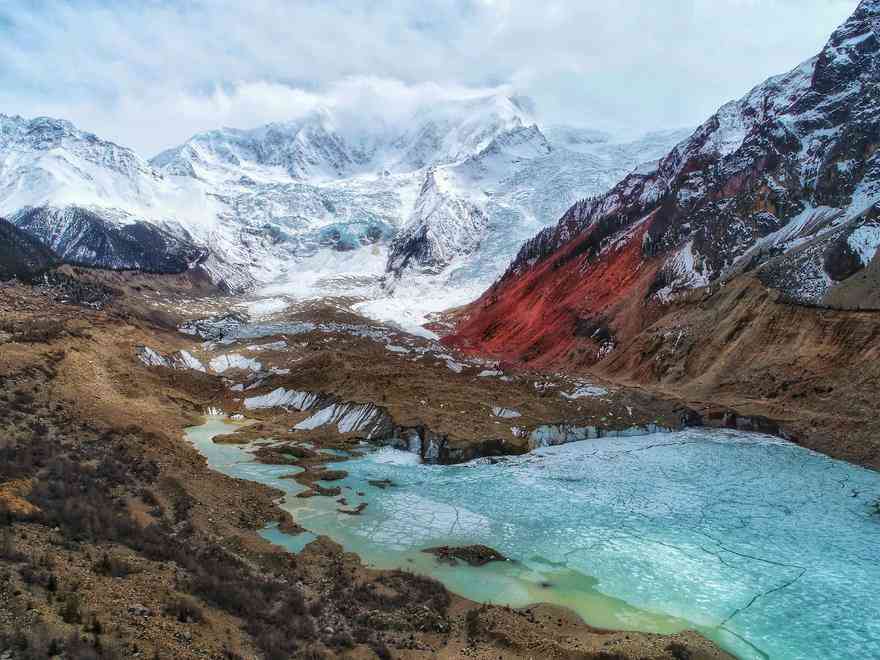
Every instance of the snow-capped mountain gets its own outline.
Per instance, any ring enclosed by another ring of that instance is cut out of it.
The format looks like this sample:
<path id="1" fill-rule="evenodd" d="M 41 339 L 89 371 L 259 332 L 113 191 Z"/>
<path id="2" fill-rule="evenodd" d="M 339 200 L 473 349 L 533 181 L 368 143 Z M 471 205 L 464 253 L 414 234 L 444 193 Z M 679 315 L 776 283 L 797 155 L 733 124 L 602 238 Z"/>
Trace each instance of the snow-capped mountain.
<path id="1" fill-rule="evenodd" d="M 833 33 L 822 52 L 787 73 L 767 80 L 741 99 L 727 104 L 651 168 L 638 168 L 605 194 L 575 203 L 555 226 L 546 228 L 524 245 L 498 285 L 487 292 L 463 330 L 464 341 L 502 343 L 513 338 L 522 346 L 570 346 L 573 337 L 585 328 L 606 328 L 607 320 L 623 307 L 640 308 L 642 299 L 662 304 L 682 293 L 750 270 L 793 302 L 832 305 L 840 287 L 851 287 L 850 279 L 873 262 L 880 242 L 880 225 L 873 205 L 880 201 L 880 94 L 880 0 L 863 0 L 853 15 Z M 550 334 L 567 339 L 550 342 Z M 589 145 L 589 135 L 577 143 Z"/>
<path id="2" fill-rule="evenodd" d="M 691 131 L 682 130 L 653 133 L 634 140 L 619 141 L 604 133 L 566 127 L 551 127 L 546 134 L 534 124 L 499 136 L 479 152 L 461 161 L 432 169 L 406 225 L 392 243 L 384 289 L 385 296 L 363 304 L 360 309 L 368 315 L 385 318 L 409 317 L 411 324 L 421 323 L 430 313 L 471 302 L 502 274 L 523 243 L 564 212 L 581 196 L 598 194 L 609 189 L 615 182 L 638 167 L 647 167 Z"/>
<path id="3" fill-rule="evenodd" d="M 68 262 L 114 269 L 138 269 L 153 272 L 179 272 L 198 263 L 209 264 L 217 259 L 204 246 L 209 244 L 207 232 L 197 230 L 214 223 L 212 204 L 206 189 L 168 180 L 132 151 L 74 127 L 70 122 L 42 117 L 30 120 L 0 115 L 0 214 L 51 248 L 59 257 Z"/>
<path id="4" fill-rule="evenodd" d="M 687 135 L 687 131 L 669 131 L 660 138 L 653 134 L 631 142 L 617 143 L 609 135 L 592 132 L 590 145 L 578 144 L 578 150 L 569 149 L 568 142 L 552 143 L 535 124 L 500 135 L 480 151 L 459 162 L 436 168 L 429 173 L 409 221 L 392 246 L 388 269 L 396 274 L 409 265 L 431 273 L 441 270 L 457 257 L 474 253 L 482 243 L 478 259 L 483 261 L 485 274 L 498 274 L 498 268 L 485 264 L 485 257 L 507 262 L 522 242 L 548 223 L 548 218 L 557 217 L 581 195 L 597 194 L 606 190 L 627 173 L 647 161 L 655 160 L 671 146 Z"/>
<path id="5" fill-rule="evenodd" d="M 295 294 L 304 295 L 303 279 L 319 288 L 367 278 L 376 285 L 387 270 L 383 297 L 400 297 L 414 278 L 433 292 L 452 284 L 461 292 L 478 290 L 498 276 L 521 242 L 548 223 L 579 197 L 600 192 L 642 161 L 656 158 L 682 135 L 650 136 L 643 140 L 619 144 L 605 134 L 555 126 L 556 143 L 542 132 L 526 99 L 499 94 L 433 104 L 392 123 L 380 120 L 358 123 L 327 108 L 296 120 L 247 130 L 221 129 L 202 133 L 146 162 L 132 151 L 79 130 L 64 120 L 0 117 L 0 213 L 71 262 L 109 268 L 175 272 L 198 266 L 232 290 L 275 282 L 280 293 L 287 283 Z M 434 310 L 442 309 L 445 300 L 435 295 Z"/>

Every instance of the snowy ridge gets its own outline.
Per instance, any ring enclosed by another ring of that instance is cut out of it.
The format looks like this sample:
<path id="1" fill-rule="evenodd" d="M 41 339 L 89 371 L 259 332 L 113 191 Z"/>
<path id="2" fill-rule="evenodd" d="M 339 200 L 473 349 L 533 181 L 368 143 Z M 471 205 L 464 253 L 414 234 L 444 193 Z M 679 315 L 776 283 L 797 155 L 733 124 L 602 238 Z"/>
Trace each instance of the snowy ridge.
<path id="1" fill-rule="evenodd" d="M 858 216 L 880 200 L 880 160 L 877 155 L 880 107 L 874 92 L 880 60 L 880 3 L 863 0 L 852 16 L 833 33 L 822 52 L 786 73 L 769 79 L 738 100 L 728 103 L 652 167 L 637 169 L 604 195 L 581 200 L 569 208 L 557 225 L 543 230 L 523 246 L 504 277 L 517 277 L 577 238 L 586 236 L 587 259 L 598 255 L 600 247 L 640 221 L 650 223 L 642 243 L 644 258 L 663 258 L 654 291 L 662 301 L 678 291 L 704 286 L 737 268 L 754 268 L 780 251 L 790 251 Z M 814 282 L 808 301 L 820 299 L 837 277 L 827 272 L 823 278 L 814 270 L 826 268 L 813 259 L 803 275 Z M 877 250 L 876 235 L 870 229 L 860 229 L 852 240 L 862 263 Z M 585 136 L 581 143 L 589 144 L 593 136 Z"/>

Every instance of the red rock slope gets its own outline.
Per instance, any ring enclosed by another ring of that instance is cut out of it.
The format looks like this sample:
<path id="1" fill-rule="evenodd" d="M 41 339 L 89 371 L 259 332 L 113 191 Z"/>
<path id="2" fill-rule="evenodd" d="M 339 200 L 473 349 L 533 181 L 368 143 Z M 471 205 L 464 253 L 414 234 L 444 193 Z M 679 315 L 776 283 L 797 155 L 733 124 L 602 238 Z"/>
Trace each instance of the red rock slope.
<path id="1" fill-rule="evenodd" d="M 880 198 L 880 0 L 863 0 L 852 16 L 834 32 L 822 52 L 786 74 L 769 79 L 740 100 L 729 103 L 655 165 L 636 170 L 605 195 L 575 204 L 556 226 L 543 231 L 524 246 L 501 280 L 465 311 L 447 344 L 538 367 L 581 366 L 612 359 L 614 352 L 676 304 L 748 272 L 788 301 L 803 305 L 864 307 L 877 278 L 868 277 L 880 245 L 880 214 L 872 207 Z"/>

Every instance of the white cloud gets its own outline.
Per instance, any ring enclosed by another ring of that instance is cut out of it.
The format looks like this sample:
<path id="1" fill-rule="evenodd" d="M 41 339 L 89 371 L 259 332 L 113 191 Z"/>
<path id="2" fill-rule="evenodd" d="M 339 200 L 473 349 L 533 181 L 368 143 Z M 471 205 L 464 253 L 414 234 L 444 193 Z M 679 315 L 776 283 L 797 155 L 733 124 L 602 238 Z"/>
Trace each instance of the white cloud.
<path id="1" fill-rule="evenodd" d="M 766 77 L 787 70 L 819 50 L 832 29 L 854 9 L 856 0 L 618 0 L 605 2 L 576 0 L 472 0 L 300 1 L 266 0 L 198 2 L 141 2 L 13 0 L 0 6 L 0 32 L 5 48 L 0 65 L 0 112 L 61 116 L 149 155 L 186 139 L 190 134 L 222 125 L 249 127 L 269 121 L 292 119 L 322 104 L 352 109 L 352 115 L 384 116 L 387 122 L 416 105 L 506 86 L 532 96 L 546 120 L 643 129 L 699 123 L 724 101 L 739 96 Z"/>

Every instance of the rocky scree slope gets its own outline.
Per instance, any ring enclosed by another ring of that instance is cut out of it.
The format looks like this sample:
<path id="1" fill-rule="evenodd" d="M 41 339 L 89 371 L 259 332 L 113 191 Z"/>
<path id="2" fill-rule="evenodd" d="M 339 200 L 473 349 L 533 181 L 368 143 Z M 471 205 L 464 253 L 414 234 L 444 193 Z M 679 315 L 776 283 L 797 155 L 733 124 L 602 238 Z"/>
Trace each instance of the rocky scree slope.
<path id="1" fill-rule="evenodd" d="M 533 364 L 589 364 L 607 358 L 619 344 L 653 322 L 671 302 L 703 287 L 713 287 L 747 271 L 792 303 L 857 307 L 867 306 L 877 283 L 873 265 L 880 240 L 880 223 L 873 204 L 880 199 L 880 135 L 878 71 L 880 61 L 880 1 L 863 0 L 852 16 L 834 32 L 822 52 L 789 72 L 765 81 L 739 100 L 727 104 L 650 169 L 633 172 L 605 194 L 573 204 L 556 226 L 545 229 L 524 245 L 502 278 L 472 306 L 448 342 Z"/>

